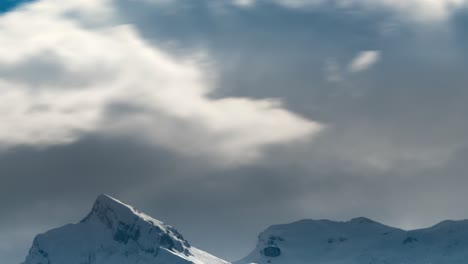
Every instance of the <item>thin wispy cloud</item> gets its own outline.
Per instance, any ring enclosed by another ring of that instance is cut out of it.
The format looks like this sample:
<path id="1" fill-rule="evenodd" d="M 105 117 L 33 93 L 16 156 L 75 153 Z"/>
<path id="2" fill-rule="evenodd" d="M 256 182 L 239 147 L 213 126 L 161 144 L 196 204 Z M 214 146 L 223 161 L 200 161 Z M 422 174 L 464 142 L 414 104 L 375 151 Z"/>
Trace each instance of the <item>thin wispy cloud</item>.
<path id="1" fill-rule="evenodd" d="M 290 8 L 312 8 L 320 6 L 324 4 L 330 5 L 331 4 L 339 8 L 362 8 L 369 11 L 378 8 L 382 8 L 395 11 L 401 14 L 401 18 L 412 20 L 416 20 L 424 22 L 431 21 L 440 21 L 445 19 L 458 9 L 467 6 L 467 0 L 333 0 L 329 1 L 323 0 L 273 0 L 271 1 L 264 1 L 266 2 L 275 3 L 282 6 Z M 236 4 L 243 6 L 251 6 L 263 0 L 231 0 Z"/>
<path id="2" fill-rule="evenodd" d="M 352 73 L 356 73 L 368 70 L 369 69 L 379 62 L 381 56 L 379 51 L 363 51 L 359 53 L 358 53 L 354 59 L 352 60 L 348 66 L 348 71 Z"/>

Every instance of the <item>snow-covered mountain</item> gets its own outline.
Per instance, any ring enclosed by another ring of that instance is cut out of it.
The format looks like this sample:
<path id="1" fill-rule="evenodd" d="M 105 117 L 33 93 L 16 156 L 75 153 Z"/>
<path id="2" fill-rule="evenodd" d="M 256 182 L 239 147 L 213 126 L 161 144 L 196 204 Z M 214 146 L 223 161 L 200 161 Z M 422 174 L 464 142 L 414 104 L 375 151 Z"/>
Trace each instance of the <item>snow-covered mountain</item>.
<path id="1" fill-rule="evenodd" d="M 106 195 L 99 195 L 90 213 L 80 222 L 49 231 L 36 237 L 24 264 L 193 264 L 226 264 L 227 262 L 211 255 L 192 246 L 174 228 L 144 214 L 134 208 Z"/>
<path id="2" fill-rule="evenodd" d="M 357 218 L 346 222 L 338 222 L 326 220 L 304 220 L 289 224 L 272 226 L 260 234 L 258 243 L 254 251 L 242 260 L 234 264 L 242 264 L 253 263 L 264 264 L 309 264 L 314 263 L 329 264 L 468 264 L 468 221 L 444 221 L 430 228 L 407 231 L 387 226 L 366 218 Z"/>
<path id="3" fill-rule="evenodd" d="M 339 222 L 327 220 L 304 220 L 288 224 L 272 226 L 260 234 L 256 249 L 245 258 L 233 264 L 309 264 L 313 263 L 328 264 L 468 264 L 468 221 L 444 221 L 430 228 L 407 231 L 387 226 L 366 218 L 356 218 L 346 222 Z M 24 264 L 229 264 L 229 263 L 192 246 L 174 228 L 148 216 L 132 207 L 106 195 L 99 195 L 90 213 L 80 222 L 49 231 L 36 237 Z"/>

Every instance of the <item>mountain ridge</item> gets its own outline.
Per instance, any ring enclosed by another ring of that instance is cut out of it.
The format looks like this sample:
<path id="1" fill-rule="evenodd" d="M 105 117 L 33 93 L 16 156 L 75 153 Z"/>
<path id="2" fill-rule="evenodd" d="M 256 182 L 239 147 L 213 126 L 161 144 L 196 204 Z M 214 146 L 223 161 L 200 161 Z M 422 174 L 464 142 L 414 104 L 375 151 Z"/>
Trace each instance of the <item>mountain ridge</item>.
<path id="1" fill-rule="evenodd" d="M 238 264 L 256 263 L 261 264 L 303 264 L 310 263 L 333 264 L 360 264 L 364 263 L 377 264 L 468 264 L 468 220 L 445 220 L 427 228 L 406 230 L 385 225 L 365 217 L 360 217 L 345 221 L 317 220 L 305 219 L 286 224 L 274 225 L 269 227 L 259 235 L 256 247 L 248 256 L 233 263 Z"/>
<path id="2" fill-rule="evenodd" d="M 386 225 L 365 217 L 358 217 L 345 221 L 321 220 L 305 219 L 285 224 L 272 225 L 259 234 L 256 247 L 248 256 L 232 264 L 308 264 L 312 263 L 333 264 L 468 264 L 468 220 L 446 220 L 426 228 L 406 230 Z M 98 196 L 89 213 L 79 223 L 66 225 L 36 236 L 24 264 L 191 264 L 228 264 L 230 263 L 192 246 L 175 228 L 145 214 L 134 207 L 126 204 L 108 195 L 103 194 Z"/>
<path id="3" fill-rule="evenodd" d="M 468 219 L 453 220 L 447 219 L 449 220 L 443 220 L 432 225 L 427 227 L 415 228 L 409 229 L 391 226 L 372 219 L 364 216 L 356 217 L 347 220 L 334 220 L 322 218 L 320 219 L 307 218 L 285 223 L 271 225 L 267 228 L 278 226 L 287 225 L 291 225 L 303 222 L 322 222 L 343 223 L 347 223 L 359 221 L 367 221 L 371 222 L 392 228 L 397 229 L 408 232 L 413 231 L 431 229 L 448 224 L 461 224 L 463 223 L 468 225 Z"/>

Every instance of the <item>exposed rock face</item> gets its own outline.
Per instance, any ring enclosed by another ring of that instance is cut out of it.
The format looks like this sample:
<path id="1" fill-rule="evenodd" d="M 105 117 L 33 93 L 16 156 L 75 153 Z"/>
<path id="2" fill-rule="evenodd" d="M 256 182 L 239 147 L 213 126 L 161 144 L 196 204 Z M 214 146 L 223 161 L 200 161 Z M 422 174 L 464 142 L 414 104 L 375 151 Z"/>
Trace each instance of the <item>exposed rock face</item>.
<path id="1" fill-rule="evenodd" d="M 68 225 L 37 236 L 34 241 L 24 264 L 121 264 L 125 263 L 156 264 L 187 264 L 191 263 L 202 264 L 226 264 L 226 262 L 191 246 L 176 229 L 146 215 L 132 207 L 124 204 L 117 200 L 106 195 L 100 195 L 96 201 L 89 215 L 77 224 Z"/>
<path id="2" fill-rule="evenodd" d="M 281 255 L 281 251 L 280 248 L 276 247 L 271 247 L 271 246 L 263 249 L 263 255 L 267 257 L 279 257 Z"/>

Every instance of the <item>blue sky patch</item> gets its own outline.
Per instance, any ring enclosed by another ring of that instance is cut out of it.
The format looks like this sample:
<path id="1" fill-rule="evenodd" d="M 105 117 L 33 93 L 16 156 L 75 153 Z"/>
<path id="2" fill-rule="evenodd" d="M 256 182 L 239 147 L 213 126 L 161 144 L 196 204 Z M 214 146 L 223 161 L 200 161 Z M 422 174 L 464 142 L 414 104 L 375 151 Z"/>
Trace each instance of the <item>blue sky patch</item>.
<path id="1" fill-rule="evenodd" d="M 0 3 L 0 13 L 4 13 L 9 11 L 15 8 L 20 5 L 25 3 L 35 1 L 33 0 L 2 0 Z"/>

